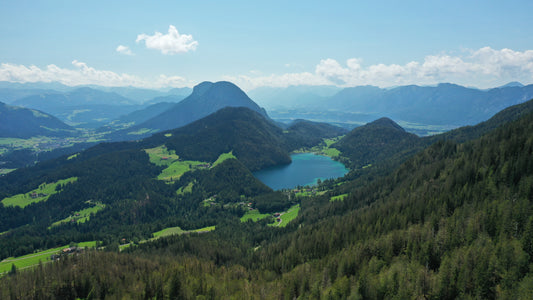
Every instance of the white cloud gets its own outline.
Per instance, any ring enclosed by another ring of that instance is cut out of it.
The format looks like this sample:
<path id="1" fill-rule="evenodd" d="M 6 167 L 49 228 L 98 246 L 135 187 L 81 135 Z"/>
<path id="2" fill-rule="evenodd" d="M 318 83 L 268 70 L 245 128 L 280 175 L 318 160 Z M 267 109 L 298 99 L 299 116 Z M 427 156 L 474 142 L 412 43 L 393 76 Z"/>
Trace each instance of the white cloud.
<path id="1" fill-rule="evenodd" d="M 129 55 L 134 55 L 130 48 L 127 46 L 119 45 L 116 49 L 116 51 L 122 54 Z"/>
<path id="2" fill-rule="evenodd" d="M 21 82 L 59 82 L 66 85 L 72 86 L 90 84 L 105 86 L 132 86 L 150 88 L 175 87 L 192 86 L 191 82 L 180 76 L 173 76 L 161 75 L 154 79 L 147 79 L 124 73 L 120 74 L 106 70 L 98 70 L 87 65 L 86 63 L 75 60 L 71 62 L 74 68 L 62 68 L 52 64 L 48 65 L 42 69 L 34 65 L 28 66 L 5 63 L 0 64 L 0 81 Z"/>
<path id="3" fill-rule="evenodd" d="M 446 82 L 451 82 L 467 86 L 476 86 L 482 88 L 494 87 L 512 81 L 519 81 L 525 84 L 533 83 L 533 50 L 515 51 L 508 49 L 495 50 L 489 47 L 485 47 L 477 50 L 468 50 L 459 55 L 449 55 L 444 53 L 426 56 L 423 61 L 412 61 L 402 65 L 396 64 L 377 64 L 365 66 L 360 58 L 349 58 L 344 65 L 331 58 L 322 59 L 316 66 L 314 72 L 288 73 L 277 75 L 251 77 L 247 76 L 226 76 L 226 79 L 232 79 L 246 90 L 261 86 L 271 86 L 284 87 L 297 84 L 320 85 L 325 84 L 343 86 L 374 85 L 383 87 L 412 84 L 425 85 Z"/>
<path id="4" fill-rule="evenodd" d="M 164 54 L 171 54 L 183 53 L 196 50 L 197 45 L 198 47 L 198 42 L 193 39 L 192 35 L 182 34 L 179 33 L 175 26 L 171 25 L 170 24 L 167 35 L 156 31 L 154 35 L 140 34 L 137 37 L 136 42 L 138 43 L 144 41 L 147 48 L 152 49 L 160 50 Z"/>

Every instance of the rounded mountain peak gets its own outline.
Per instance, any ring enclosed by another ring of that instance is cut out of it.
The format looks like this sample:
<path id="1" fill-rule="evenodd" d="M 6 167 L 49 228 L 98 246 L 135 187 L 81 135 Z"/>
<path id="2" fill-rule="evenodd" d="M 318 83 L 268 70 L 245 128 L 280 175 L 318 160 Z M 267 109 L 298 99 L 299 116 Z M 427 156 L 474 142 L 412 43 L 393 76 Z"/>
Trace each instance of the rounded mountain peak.
<path id="1" fill-rule="evenodd" d="M 385 117 L 383 117 L 381 118 L 376 120 L 368 124 L 369 125 L 370 125 L 393 128 L 401 131 L 405 131 L 402 127 L 395 122 L 389 118 Z"/>
<path id="2" fill-rule="evenodd" d="M 227 81 L 221 81 L 213 83 L 213 82 L 206 81 L 201 83 L 194 87 L 192 95 L 202 96 L 207 95 L 217 95 L 223 94 L 221 95 L 235 96 L 239 95 L 240 97 L 245 96 L 248 98 L 246 95 L 239 87 L 232 83 Z"/>

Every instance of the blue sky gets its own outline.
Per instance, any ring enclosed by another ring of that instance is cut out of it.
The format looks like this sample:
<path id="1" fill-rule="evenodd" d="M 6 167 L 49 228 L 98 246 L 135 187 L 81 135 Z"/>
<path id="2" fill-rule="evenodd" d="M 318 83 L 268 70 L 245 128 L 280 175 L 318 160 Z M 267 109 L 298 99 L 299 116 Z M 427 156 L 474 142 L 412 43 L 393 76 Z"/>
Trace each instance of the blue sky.
<path id="1" fill-rule="evenodd" d="M 533 83 L 533 19 L 529 16 L 533 8 L 533 1 L 254 1 L 0 1 L 0 80 L 25 82 L 32 81 L 57 81 L 67 84 L 133 85 L 146 87 L 191 86 L 203 81 L 231 80 L 247 90 L 260 86 L 281 86 L 302 84 L 351 86 L 370 84 L 384 87 L 407 84 L 430 84 L 448 82 L 485 88 L 517 80 L 525 84 Z"/>

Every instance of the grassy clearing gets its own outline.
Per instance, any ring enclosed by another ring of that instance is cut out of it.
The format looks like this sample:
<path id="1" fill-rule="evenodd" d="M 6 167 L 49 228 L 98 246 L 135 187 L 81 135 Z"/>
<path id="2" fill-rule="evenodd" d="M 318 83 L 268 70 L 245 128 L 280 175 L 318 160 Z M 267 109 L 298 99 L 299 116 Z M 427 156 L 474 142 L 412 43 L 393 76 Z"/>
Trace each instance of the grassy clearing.
<path id="1" fill-rule="evenodd" d="M 268 217 L 272 215 L 271 214 L 261 213 L 256 209 L 248 211 L 241 217 L 240 221 L 243 222 L 245 222 L 251 219 L 251 220 L 255 221 L 254 222 Z"/>
<path id="2" fill-rule="evenodd" d="M 214 231 L 216 227 L 217 226 L 208 226 L 206 227 L 197 229 L 189 231 L 187 232 L 194 232 L 198 233 L 203 232 L 207 232 Z"/>
<path id="3" fill-rule="evenodd" d="M 214 167 L 223 162 L 224 160 L 232 158 L 236 159 L 236 158 L 233 154 L 231 150 L 229 153 L 222 153 L 213 164 L 212 167 Z"/>
<path id="4" fill-rule="evenodd" d="M 345 136 L 338 136 L 338 137 L 327 139 L 323 139 L 324 144 L 320 143 L 322 144 L 315 146 L 311 148 L 303 148 L 293 152 L 296 153 L 302 153 L 311 152 L 316 154 L 328 156 L 332 158 L 334 158 L 338 157 L 341 153 L 338 149 L 331 147 L 334 143 L 340 140 L 340 139 Z"/>
<path id="5" fill-rule="evenodd" d="M 300 205 L 296 204 L 288 209 L 287 211 L 281 213 L 279 219 L 280 217 L 281 221 L 270 224 L 267 225 L 269 226 L 276 226 L 283 227 L 287 226 L 288 223 L 295 219 L 298 215 L 300 209 Z"/>
<path id="6" fill-rule="evenodd" d="M 205 163 L 198 161 L 176 161 L 170 165 L 162 171 L 160 175 L 158 175 L 157 179 L 172 182 L 180 178 L 184 173 L 193 169 L 200 165 L 204 165 Z"/>
<path id="7" fill-rule="evenodd" d="M 331 202 L 336 201 L 343 201 L 346 196 L 348 196 L 347 192 L 346 194 L 343 194 L 336 196 L 331 197 L 330 200 Z"/>
<path id="8" fill-rule="evenodd" d="M 140 135 L 153 132 L 156 132 L 156 130 L 147 128 L 141 128 L 141 129 L 137 131 L 129 132 L 126 134 L 131 135 Z"/>
<path id="9" fill-rule="evenodd" d="M 69 160 L 70 160 L 77 157 L 80 153 L 76 153 L 76 154 L 71 155 L 66 159 Z"/>
<path id="10" fill-rule="evenodd" d="M 50 262 L 50 255 L 59 253 L 63 249 L 70 247 L 68 246 L 63 246 L 26 255 L 18 257 L 12 258 L 7 258 L 0 262 L 0 274 L 6 272 L 10 271 L 13 263 L 17 269 L 22 269 L 38 265 L 40 261 L 43 263 Z M 88 242 L 83 242 L 78 244 L 78 247 L 96 247 L 96 241 L 92 241 Z"/>
<path id="11" fill-rule="evenodd" d="M 158 147 L 143 150 L 148 154 L 150 158 L 150 162 L 155 164 L 159 166 L 168 166 L 161 173 L 157 178 L 157 179 L 166 181 L 170 183 L 180 178 L 184 173 L 193 169 L 200 165 L 207 164 L 199 161 L 180 161 L 174 150 L 169 150 L 163 145 Z"/>
<path id="12" fill-rule="evenodd" d="M 1 201 L 5 206 L 18 206 L 23 208 L 30 204 L 45 201 L 52 195 L 59 192 L 55 190 L 58 185 L 62 185 L 76 181 L 78 177 L 72 177 L 52 183 L 45 183 L 41 184 L 38 188 L 28 192 L 24 194 L 18 194 L 11 197 L 5 198 Z"/>
<path id="13" fill-rule="evenodd" d="M 0 168 L 0 175 L 8 174 L 9 173 L 17 169 L 10 169 Z"/>
<path id="14" fill-rule="evenodd" d="M 180 234 L 182 234 L 187 231 L 182 230 L 180 227 L 169 227 L 171 228 L 166 228 L 160 231 L 153 233 L 154 238 L 159 238 L 171 235 Z"/>
<path id="15" fill-rule="evenodd" d="M 49 228 L 62 224 L 62 223 L 75 222 L 79 224 L 83 223 L 89 220 L 91 215 L 91 214 L 95 214 L 99 211 L 105 208 L 105 205 L 101 203 L 97 202 L 92 205 L 94 206 L 78 211 L 74 212 L 73 215 L 70 216 L 62 220 L 53 223 Z"/>
<path id="16" fill-rule="evenodd" d="M 338 149 L 334 148 L 326 148 L 321 151 L 321 153 L 325 155 L 333 158 L 334 157 L 338 157 L 341 153 Z"/>
<path id="17" fill-rule="evenodd" d="M 171 164 L 176 161 L 180 159 L 178 155 L 177 156 L 174 150 L 168 150 L 165 145 L 161 145 L 161 146 L 143 150 L 149 155 L 150 161 L 150 162 L 159 166 L 167 166 L 171 165 Z"/>
<path id="18" fill-rule="evenodd" d="M 216 226 L 210 226 L 206 227 L 193 230 L 183 230 L 179 227 L 172 227 L 166 228 L 160 231 L 153 233 L 154 237 L 148 240 L 149 241 L 158 239 L 162 237 L 173 235 L 179 235 L 194 232 L 198 233 L 203 232 L 207 232 L 215 230 Z M 141 241 L 140 243 L 147 242 L 145 241 Z"/>
<path id="19" fill-rule="evenodd" d="M 300 209 L 300 205 L 298 203 L 290 208 L 284 213 L 281 216 L 281 220 L 282 220 L 279 224 L 280 227 L 284 227 L 287 226 L 288 223 L 293 220 L 297 217 Z"/>
<path id="20" fill-rule="evenodd" d="M 195 183 L 191 182 L 186 186 L 184 187 L 180 187 L 176 192 L 177 195 L 182 195 L 186 193 L 191 193 L 193 188 L 194 184 Z"/>

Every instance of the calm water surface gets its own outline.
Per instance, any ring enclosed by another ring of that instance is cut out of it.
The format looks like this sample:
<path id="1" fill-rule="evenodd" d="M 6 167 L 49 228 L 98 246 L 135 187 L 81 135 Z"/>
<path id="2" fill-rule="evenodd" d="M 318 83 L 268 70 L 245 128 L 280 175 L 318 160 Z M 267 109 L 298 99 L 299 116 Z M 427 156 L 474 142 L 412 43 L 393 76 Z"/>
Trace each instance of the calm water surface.
<path id="1" fill-rule="evenodd" d="M 295 154 L 291 155 L 292 163 L 288 165 L 277 166 L 261 170 L 253 173 L 256 177 L 268 186 L 275 190 L 287 188 L 293 188 L 299 185 L 311 185 L 316 184 L 318 179 L 324 180 L 326 179 L 342 177 L 349 171 L 342 163 L 335 161 L 328 157 L 311 153 L 303 153 L 301 154 Z"/>

